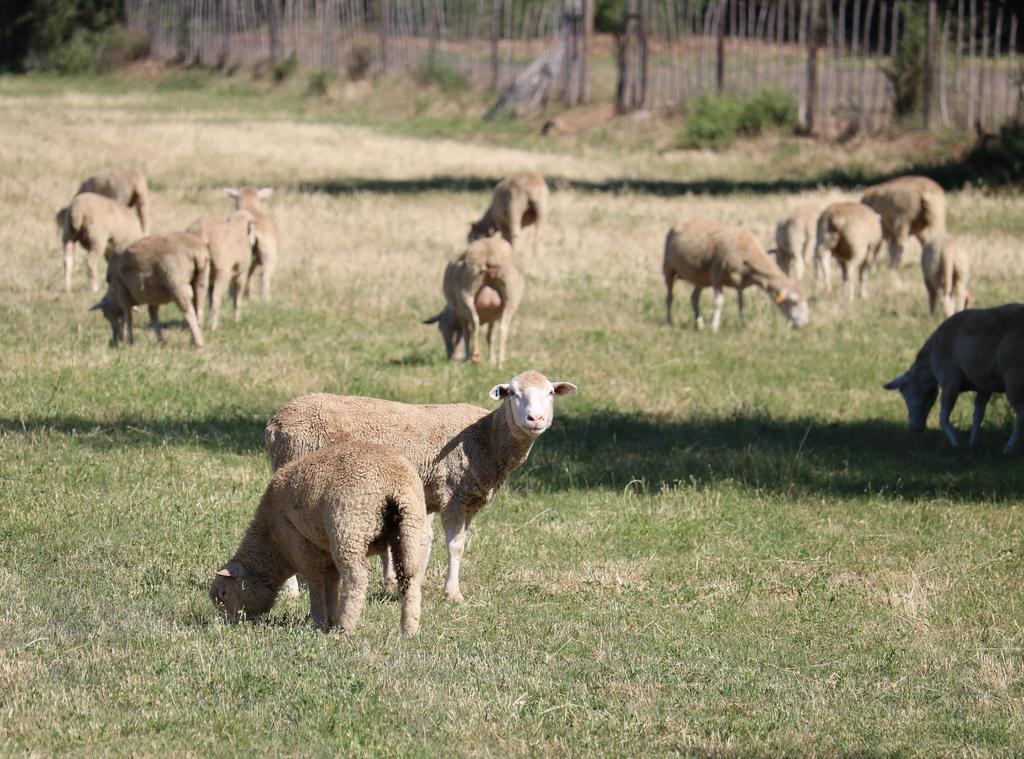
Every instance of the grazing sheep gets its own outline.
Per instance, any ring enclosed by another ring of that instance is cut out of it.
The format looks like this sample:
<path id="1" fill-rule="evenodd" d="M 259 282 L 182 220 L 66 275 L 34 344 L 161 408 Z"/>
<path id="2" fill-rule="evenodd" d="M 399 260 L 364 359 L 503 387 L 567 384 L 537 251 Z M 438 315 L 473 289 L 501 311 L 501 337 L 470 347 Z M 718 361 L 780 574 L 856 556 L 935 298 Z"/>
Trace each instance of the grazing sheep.
<path id="1" fill-rule="evenodd" d="M 75 196 L 69 205 L 57 213 L 56 222 L 61 231 L 64 256 L 64 292 L 71 292 L 71 279 L 75 257 L 75 243 L 80 244 L 86 250 L 86 262 L 92 293 L 99 290 L 98 268 L 101 253 L 108 261 L 112 254 L 120 252 L 131 243 L 143 236 L 143 231 L 135 214 L 125 206 L 102 195 L 94 193 L 83 193 Z"/>
<path id="2" fill-rule="evenodd" d="M 240 188 L 224 188 L 225 194 L 235 200 L 237 210 L 248 211 L 254 218 L 254 231 L 256 243 L 253 249 L 254 256 L 251 263 L 244 294 L 249 296 L 249 286 L 258 267 L 261 271 L 261 296 L 268 301 L 271 295 L 271 282 L 278 262 L 278 231 L 273 221 L 262 209 L 261 201 L 272 197 L 273 189 L 269 187 L 258 188 L 250 186 Z"/>
<path id="3" fill-rule="evenodd" d="M 737 290 L 739 314 L 743 319 L 743 289 L 751 285 L 760 287 L 773 297 L 783 314 L 796 326 L 805 326 L 809 321 L 809 305 L 797 286 L 766 253 L 758 241 L 750 232 L 713 221 L 695 219 L 682 221 L 669 230 L 665 243 L 663 269 L 666 286 L 666 321 L 670 326 L 674 282 L 677 277 L 695 284 L 691 299 L 697 329 L 703 329 L 704 323 L 700 311 L 699 300 L 702 289 L 709 286 L 714 289 L 714 311 L 711 330 L 718 332 L 724 300 L 723 287 L 730 287 Z"/>
<path id="4" fill-rule="evenodd" d="M 254 218 L 248 211 L 235 211 L 225 221 L 203 217 L 193 222 L 186 230 L 189 234 L 197 235 L 206 244 L 210 259 L 210 280 L 208 289 L 210 304 L 209 325 L 211 330 L 216 330 L 219 323 L 220 303 L 224 294 L 229 291 L 232 297 L 234 321 L 239 321 L 242 295 L 246 288 L 255 245 Z M 197 317 L 202 321 L 202 302 L 197 302 Z"/>
<path id="5" fill-rule="evenodd" d="M 867 188 L 860 201 L 875 210 L 880 216 L 884 236 L 889 245 L 891 267 L 896 268 L 900 265 L 905 244 L 910 235 L 916 236 L 923 246 L 934 235 L 944 232 L 946 227 L 946 204 L 944 191 L 934 180 L 920 176 L 904 176 Z"/>
<path id="6" fill-rule="evenodd" d="M 114 168 L 101 171 L 83 181 L 76 194 L 95 193 L 110 198 L 127 207 L 134 208 L 144 236 L 149 233 L 149 200 L 147 179 L 136 169 Z"/>
<path id="7" fill-rule="evenodd" d="M 143 237 L 130 245 L 121 253 L 110 258 L 107 274 L 108 289 L 102 300 L 89 310 L 101 310 L 110 323 L 113 334 L 112 344 L 116 345 L 124 340 L 123 327 L 127 324 L 127 344 L 133 344 L 132 308 L 136 305 L 148 304 L 151 325 L 159 342 L 163 339 L 158 317 L 159 306 L 172 301 L 183 311 L 191 333 L 194 347 L 202 348 L 203 340 L 195 305 L 203 301 L 209 276 L 209 254 L 201 239 L 191 234 L 176 232 L 167 235 Z"/>
<path id="8" fill-rule="evenodd" d="M 465 360 L 476 362 L 481 360 L 479 344 L 479 327 L 481 323 L 488 323 L 487 337 L 490 363 L 500 365 L 505 359 L 507 338 L 510 324 L 522 298 L 525 282 L 516 264 L 512 247 L 500 237 L 488 237 L 470 243 L 465 251 L 453 257 L 446 267 L 442 287 L 448 304 L 444 310 L 423 323 L 438 323 L 444 337 L 449 358 L 453 358 L 455 346 L 460 338 L 465 337 Z M 499 347 L 496 357 L 492 342 L 494 321 L 498 321 Z M 486 321 L 479 312 L 480 307 L 484 308 Z"/>
<path id="9" fill-rule="evenodd" d="M 878 255 L 883 241 L 881 222 L 877 212 L 859 202 L 837 202 L 826 207 L 818 219 L 815 259 L 824 280 L 826 292 L 831 293 L 831 257 L 835 258 L 839 264 L 842 276 L 844 292 L 848 300 L 853 300 L 855 286 L 850 277 L 852 271 L 856 274 L 860 297 L 866 297 L 866 280 L 867 271 Z"/>
<path id="10" fill-rule="evenodd" d="M 777 223 L 776 231 L 776 256 L 778 264 L 787 276 L 791 276 L 799 282 L 803 279 L 806 266 L 810 262 L 813 249 L 818 212 L 810 208 L 799 208 Z"/>
<path id="11" fill-rule="evenodd" d="M 491 287 L 484 285 L 476 295 L 474 305 L 481 326 L 488 325 L 487 337 L 489 357 L 493 357 L 492 341 L 493 325 L 500 320 L 502 312 L 502 302 L 500 294 Z M 447 357 L 453 359 L 460 343 L 464 339 L 466 331 L 464 325 L 456 317 L 454 309 L 447 304 L 439 313 L 423 321 L 423 324 L 437 324 L 445 345 Z"/>
<path id="12" fill-rule="evenodd" d="M 368 440 L 401 452 L 414 466 L 423 482 L 428 514 L 439 512 L 446 536 L 449 561 L 444 593 L 451 601 L 462 602 L 459 575 L 468 525 L 479 510 L 490 501 L 509 475 L 525 461 L 536 439 L 551 425 L 554 413 L 553 397 L 573 394 L 577 388 L 568 382 L 551 382 L 535 371 L 526 371 L 505 384 L 496 385 L 488 395 L 502 404 L 491 412 L 469 404 L 413 405 L 372 398 L 318 394 L 305 395 L 287 404 L 273 416 L 266 426 L 266 445 L 274 470 L 338 440 Z M 386 582 L 390 577 L 386 553 L 382 553 Z"/>
<path id="13" fill-rule="evenodd" d="M 547 216 L 549 200 L 549 190 L 543 177 L 534 172 L 524 172 L 511 175 L 496 185 L 489 208 L 479 220 L 471 224 L 468 238 L 470 242 L 498 233 L 514 247 L 523 227 L 534 225 L 534 254 L 538 249 L 542 223 Z"/>
<path id="14" fill-rule="evenodd" d="M 402 596 L 401 631 L 408 636 L 418 633 L 428 527 L 422 484 L 412 465 L 394 450 L 363 442 L 345 441 L 312 453 L 277 470 L 234 557 L 216 573 L 209 596 L 226 621 L 236 623 L 242 610 L 252 620 L 270 610 L 285 580 L 297 572 L 305 578 L 310 592 L 310 613 L 316 627 L 325 630 L 339 624 L 345 633 L 352 633 L 362 613 L 369 580 L 368 556 L 390 548 L 395 558 L 398 586 Z"/>
<path id="15" fill-rule="evenodd" d="M 970 261 L 967 252 L 959 238 L 947 233 L 935 235 L 922 248 L 921 266 L 929 302 L 929 313 L 934 315 L 937 296 L 941 294 L 944 316 L 948 317 L 969 307 L 972 300 L 967 288 L 970 271 Z"/>
<path id="16" fill-rule="evenodd" d="M 957 313 L 945 320 L 925 342 L 908 371 L 884 385 L 885 389 L 900 391 L 906 404 L 911 432 L 920 432 L 925 429 L 928 415 L 941 387 L 940 425 L 952 445 L 958 447 L 958 437 L 949 420 L 960 392 L 976 391 L 970 445 L 976 446 L 987 403 L 993 393 L 1005 393 L 1015 416 L 1013 431 L 1004 448 L 1006 454 L 1013 452 L 1018 445 L 1024 425 L 1024 304 L 1009 304 L 997 308 L 968 310 Z"/>

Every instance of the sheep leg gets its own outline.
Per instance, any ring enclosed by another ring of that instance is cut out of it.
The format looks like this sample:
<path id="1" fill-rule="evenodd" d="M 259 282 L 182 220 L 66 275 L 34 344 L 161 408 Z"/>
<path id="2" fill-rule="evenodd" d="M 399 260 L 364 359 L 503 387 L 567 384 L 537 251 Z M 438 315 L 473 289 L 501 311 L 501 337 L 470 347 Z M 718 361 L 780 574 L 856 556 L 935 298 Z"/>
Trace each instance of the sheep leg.
<path id="1" fill-rule="evenodd" d="M 1015 414 L 1015 419 L 1012 433 L 1003 450 L 1004 455 L 1012 454 L 1018 447 L 1024 425 L 1024 378 L 1019 374 L 1009 374 L 1004 377 L 1007 399 Z"/>
<path id="2" fill-rule="evenodd" d="M 465 293 L 462 298 L 462 317 L 465 325 L 466 359 L 473 363 L 481 363 L 479 326 L 479 317 L 476 311 L 474 302 L 475 294 Z"/>
<path id="3" fill-rule="evenodd" d="M 744 324 L 744 301 L 743 292 L 740 288 L 737 291 L 737 296 L 738 314 L 741 325 Z"/>
<path id="4" fill-rule="evenodd" d="M 797 280 L 802 281 L 805 275 L 807 261 L 811 258 L 811 254 L 812 238 L 808 235 L 795 257 L 794 268 L 794 272 Z"/>
<path id="5" fill-rule="evenodd" d="M 197 322 L 201 324 L 204 314 L 204 309 L 210 277 L 210 267 L 208 263 L 207 265 L 196 272 L 190 284 L 193 292 L 193 303 L 196 314 Z"/>
<path id="6" fill-rule="evenodd" d="M 275 256 L 266 253 L 263 262 L 263 268 L 261 282 L 261 296 L 263 300 L 268 301 L 271 299 L 271 282 L 276 263 Z"/>
<path id="7" fill-rule="evenodd" d="M 413 636 L 418 633 L 421 613 L 423 573 L 422 568 L 414 576 L 410 577 L 405 576 L 404 572 L 399 571 L 399 578 L 398 582 L 401 595 L 401 630 L 404 636 Z M 394 542 L 391 547 L 393 551 L 397 550 L 401 547 Z"/>
<path id="8" fill-rule="evenodd" d="M 946 383 L 942 389 L 940 399 L 940 426 L 954 448 L 959 447 L 959 442 L 956 431 L 952 426 L 950 420 L 950 416 L 954 409 L 960 392 L 961 383 L 961 379 L 958 377 Z"/>
<path id="9" fill-rule="evenodd" d="M 693 291 L 691 294 L 691 302 L 695 323 L 696 329 L 701 330 L 704 328 L 704 322 L 700 310 L 700 298 L 702 290 L 701 286 L 695 286 Z"/>
<path id="10" fill-rule="evenodd" d="M 832 290 L 832 280 L 831 251 L 824 249 L 816 259 L 821 273 L 821 279 L 823 280 L 826 294 L 831 294 Z"/>
<path id="11" fill-rule="evenodd" d="M 926 280 L 925 284 L 928 296 L 929 308 L 929 315 L 933 316 L 935 312 L 935 308 L 937 300 L 937 293 L 934 287 L 930 282 Z"/>
<path id="12" fill-rule="evenodd" d="M 974 448 L 978 443 L 980 435 L 980 430 L 984 417 L 987 405 L 991 397 L 991 393 L 977 391 L 975 399 L 971 431 L 969 445 Z"/>
<path id="13" fill-rule="evenodd" d="M 163 336 L 158 314 L 159 310 L 159 306 L 155 304 L 149 304 L 148 309 L 150 321 L 150 327 L 153 329 L 157 342 L 163 342 Z"/>
<path id="14" fill-rule="evenodd" d="M 133 325 L 132 306 L 122 307 L 122 314 L 126 333 L 127 345 L 133 345 L 134 340 L 133 335 Z"/>
<path id="15" fill-rule="evenodd" d="M 242 294 L 243 288 L 239 281 L 240 277 L 235 277 L 231 282 L 229 286 L 228 291 L 233 303 L 233 319 L 236 323 L 240 321 Z"/>
<path id="16" fill-rule="evenodd" d="M 383 583 L 386 589 L 392 589 L 396 587 L 397 583 L 393 553 L 390 546 L 385 546 L 379 554 L 383 579 Z"/>
<path id="17" fill-rule="evenodd" d="M 299 584 L 297 575 L 293 575 L 284 582 L 283 591 L 288 597 L 297 597 L 299 594 Z"/>
<path id="18" fill-rule="evenodd" d="M 213 282 L 209 292 L 210 307 L 208 324 L 211 331 L 216 330 L 219 325 L 220 311 L 221 301 L 227 288 L 227 283 L 224 277 L 218 273 L 213 276 Z M 201 316 L 197 313 L 197 317 L 201 320 Z"/>
<path id="19" fill-rule="evenodd" d="M 339 591 L 340 577 L 335 566 L 333 564 L 325 568 L 324 577 L 324 592 L 326 604 L 327 621 L 328 627 L 334 627 L 339 624 L 340 616 Z"/>
<path id="20" fill-rule="evenodd" d="M 448 599 L 456 603 L 464 603 L 464 598 L 460 591 L 460 583 L 459 578 L 461 562 L 464 551 L 466 538 L 466 520 L 464 511 L 460 510 L 455 514 L 442 514 L 442 521 L 445 531 L 448 554 L 448 568 L 445 586 L 445 594 Z"/>
<path id="21" fill-rule="evenodd" d="M 99 255 L 97 251 L 93 250 L 89 250 L 86 259 L 86 263 L 88 271 L 91 292 L 95 293 L 99 291 L 98 270 L 98 265 Z"/>
<path id="22" fill-rule="evenodd" d="M 428 565 L 433 545 L 434 531 L 434 513 L 428 513 L 425 524 L 426 529 L 425 538 L 425 543 L 422 556 L 421 574 L 425 575 Z"/>
<path id="23" fill-rule="evenodd" d="M 314 625 L 317 629 L 326 630 L 330 627 L 330 619 L 328 609 L 328 597 L 325 590 L 323 577 L 312 577 L 311 573 L 306 575 L 306 580 L 309 593 L 310 609 L 310 615 Z"/>
<path id="24" fill-rule="evenodd" d="M 363 610 L 367 590 L 369 582 L 369 570 L 365 557 L 360 557 L 353 562 L 344 564 L 340 569 L 341 585 L 339 623 L 344 633 L 350 633 L 354 630 Z"/>
<path id="25" fill-rule="evenodd" d="M 714 288 L 712 325 L 711 326 L 712 332 L 718 332 L 721 320 L 721 315 L 724 305 L 724 293 L 721 287 Z"/>
<path id="26" fill-rule="evenodd" d="M 487 330 L 486 337 L 489 357 L 488 361 L 491 366 L 497 365 L 500 361 L 496 355 L 493 346 L 493 337 L 495 326 L 495 322 L 490 322 L 487 326 Z"/>
<path id="27" fill-rule="evenodd" d="M 672 313 L 673 289 L 675 278 L 674 272 L 666 272 L 664 276 L 665 280 L 666 288 L 665 304 L 666 310 L 666 323 L 671 326 L 672 324 Z"/>
<path id="28" fill-rule="evenodd" d="M 844 298 L 851 303 L 854 299 L 853 284 L 850 279 L 849 274 L 849 268 L 846 262 L 841 262 L 840 267 L 843 285 Z"/>
<path id="29" fill-rule="evenodd" d="M 867 286 L 866 288 L 869 265 L 866 259 L 861 264 L 859 268 L 859 280 L 858 284 L 859 296 L 862 299 L 867 298 Z"/>
<path id="30" fill-rule="evenodd" d="M 74 249 L 75 243 L 71 240 L 64 241 L 64 289 L 66 293 L 71 293 L 71 279 L 74 266 Z"/>
<path id="31" fill-rule="evenodd" d="M 204 344 L 195 308 L 192 299 L 187 292 L 179 290 L 172 292 L 172 297 L 177 306 L 183 311 L 192 336 L 193 347 L 202 348 Z"/>

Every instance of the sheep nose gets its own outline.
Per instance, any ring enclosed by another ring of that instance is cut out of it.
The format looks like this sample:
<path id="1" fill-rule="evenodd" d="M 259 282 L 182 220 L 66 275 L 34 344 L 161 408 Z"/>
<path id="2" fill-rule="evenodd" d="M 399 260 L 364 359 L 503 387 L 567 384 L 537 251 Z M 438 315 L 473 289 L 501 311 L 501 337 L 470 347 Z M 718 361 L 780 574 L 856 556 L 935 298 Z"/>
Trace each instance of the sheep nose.
<path id="1" fill-rule="evenodd" d="M 535 422 L 540 422 L 544 421 L 544 416 L 540 415 L 528 415 L 528 421 Z"/>

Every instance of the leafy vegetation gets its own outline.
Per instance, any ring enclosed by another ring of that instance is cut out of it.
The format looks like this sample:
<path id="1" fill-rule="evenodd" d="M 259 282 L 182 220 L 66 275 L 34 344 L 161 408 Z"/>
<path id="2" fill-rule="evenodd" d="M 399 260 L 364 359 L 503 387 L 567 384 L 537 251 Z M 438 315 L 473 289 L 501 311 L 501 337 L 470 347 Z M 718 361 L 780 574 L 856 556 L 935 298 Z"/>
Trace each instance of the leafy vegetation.
<path id="1" fill-rule="evenodd" d="M 740 136 L 756 136 L 770 131 L 791 132 L 798 126 L 796 104 L 789 95 L 777 89 L 765 89 L 752 97 L 747 98 L 723 95 L 706 95 L 698 98 L 687 108 L 686 123 L 680 139 L 680 146 L 688 148 L 705 148 L 722 149 L 728 147 Z"/>

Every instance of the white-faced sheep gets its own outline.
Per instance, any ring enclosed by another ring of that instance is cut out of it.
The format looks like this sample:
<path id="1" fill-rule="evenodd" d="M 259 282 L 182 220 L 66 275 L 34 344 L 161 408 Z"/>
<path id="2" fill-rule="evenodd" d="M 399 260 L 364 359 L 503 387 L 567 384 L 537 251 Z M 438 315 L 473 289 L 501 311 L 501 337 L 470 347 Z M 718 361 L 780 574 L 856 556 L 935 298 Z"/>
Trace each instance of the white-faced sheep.
<path id="1" fill-rule="evenodd" d="M 814 209 L 805 207 L 796 210 L 778 222 L 776 229 L 776 257 L 780 267 L 785 273 L 798 281 L 802 280 L 807 266 L 811 261 L 814 245 L 818 212 Z"/>
<path id="2" fill-rule="evenodd" d="M 491 389 L 489 396 L 501 404 L 492 411 L 466 404 L 414 405 L 372 398 L 318 394 L 306 395 L 287 404 L 273 416 L 266 426 L 266 444 L 274 470 L 338 440 L 368 440 L 399 451 L 413 464 L 423 482 L 428 513 L 440 512 L 448 549 L 448 572 L 444 591 L 450 600 L 462 602 L 459 575 L 468 525 L 480 509 L 490 501 L 509 475 L 524 462 L 537 438 L 552 425 L 555 397 L 573 394 L 577 388 L 568 382 L 551 382 L 538 372 L 528 371 Z M 385 579 L 390 575 L 385 562 Z"/>
<path id="3" fill-rule="evenodd" d="M 248 296 L 253 277 L 258 268 L 261 272 L 261 296 L 269 301 L 271 293 L 271 282 L 277 266 L 279 250 L 279 238 L 277 228 L 270 216 L 263 210 L 261 201 L 269 199 L 273 193 L 273 189 L 269 187 L 258 188 L 250 186 L 238 188 L 224 188 L 225 194 L 235 200 L 237 210 L 248 211 L 254 218 L 254 232 L 256 240 L 253 257 L 244 294 Z"/>
<path id="4" fill-rule="evenodd" d="M 976 391 L 970 445 L 976 445 L 987 405 L 993 393 L 1005 393 L 1015 416 L 1013 431 L 1003 451 L 1008 454 L 1017 449 L 1024 427 L 1024 304 L 1009 304 L 997 308 L 968 310 L 957 313 L 945 320 L 924 343 L 909 370 L 886 384 L 884 389 L 900 391 L 906 404 L 911 432 L 920 432 L 925 429 L 928 415 L 941 389 L 940 426 L 954 448 L 960 445 L 957 434 L 950 422 L 950 417 L 960 392 Z"/>
<path id="5" fill-rule="evenodd" d="M 743 289 L 752 285 L 760 287 L 772 297 L 784 315 L 794 326 L 805 326 L 809 321 L 809 305 L 797 286 L 765 252 L 762 246 L 750 232 L 708 220 L 694 219 L 680 222 L 668 232 L 664 249 L 663 270 L 666 286 L 666 322 L 672 324 L 673 281 L 678 278 L 694 284 L 691 302 L 697 328 L 703 328 L 704 323 L 700 312 L 699 299 L 703 288 L 712 287 L 714 292 L 713 332 L 719 329 L 724 297 L 723 288 L 729 287 L 737 290 L 739 313 L 743 319 Z"/>
<path id="6" fill-rule="evenodd" d="M 534 225 L 534 253 L 538 249 L 542 225 L 548 213 L 549 189 L 543 177 L 534 172 L 523 172 L 509 176 L 498 183 L 494 190 L 490 206 L 479 220 L 471 224 L 468 238 L 469 242 L 496 234 L 500 235 L 514 247 L 523 227 Z"/>
<path id="7" fill-rule="evenodd" d="M 225 293 L 229 291 L 233 302 L 233 315 L 236 323 L 240 317 L 242 295 L 246 288 L 255 245 L 254 217 L 248 211 L 236 211 L 224 220 L 203 217 L 192 223 L 185 231 L 199 237 L 206 244 L 210 258 L 210 280 L 208 289 L 210 304 L 209 325 L 211 330 L 216 330 L 219 324 L 220 304 Z M 202 322 L 202 303 L 197 303 L 197 315 Z"/>
<path id="8" fill-rule="evenodd" d="M 867 188 L 860 201 L 875 210 L 880 216 L 884 236 L 889 245 L 890 263 L 894 269 L 900 265 L 905 244 L 910 235 L 915 235 L 923 246 L 934 235 L 944 232 L 946 227 L 946 203 L 944 191 L 935 181 L 923 176 L 904 176 Z"/>
<path id="9" fill-rule="evenodd" d="M 401 629 L 404 635 L 415 635 L 419 629 L 422 584 L 428 535 L 426 511 L 422 484 L 413 466 L 395 451 L 365 442 L 347 441 L 318 450 L 277 470 L 236 553 L 216 574 L 210 589 L 210 598 L 228 623 L 237 622 L 241 612 L 253 620 L 270 610 L 286 579 L 297 573 L 304 577 L 309 588 L 311 617 L 318 628 L 326 630 L 338 624 L 346 634 L 353 631 L 361 615 L 369 582 L 368 556 L 390 548 L 395 559 L 398 585 L 402 598 Z"/>
<path id="10" fill-rule="evenodd" d="M 465 360 L 480 362 L 479 329 L 481 323 L 488 323 L 487 338 L 490 364 L 501 364 L 505 359 L 507 339 L 511 321 L 521 301 L 525 284 L 524 279 L 516 264 L 513 248 L 501 238 L 490 237 L 471 242 L 464 252 L 453 257 L 446 267 L 443 282 L 443 291 L 448 305 L 444 310 L 423 323 L 438 323 L 445 340 L 449 358 L 454 357 L 454 350 L 459 340 L 465 338 Z M 492 341 L 495 320 L 498 324 L 499 347 L 496 355 Z"/>
<path id="11" fill-rule="evenodd" d="M 82 182 L 76 194 L 95 193 L 110 198 L 119 203 L 135 210 L 143 235 L 149 234 L 149 203 L 148 184 L 145 176 L 135 169 L 123 168 L 111 168 L 96 173 Z"/>
<path id="12" fill-rule="evenodd" d="M 828 205 L 818 218 L 815 260 L 820 267 L 826 291 L 831 293 L 831 259 L 835 258 L 841 269 L 844 291 L 849 300 L 854 299 L 854 284 L 851 280 L 851 274 L 856 274 L 860 297 L 866 297 L 866 278 L 868 269 L 877 257 L 883 241 L 880 218 L 874 210 L 858 202 L 839 202 Z"/>
<path id="13" fill-rule="evenodd" d="M 970 272 L 970 260 L 965 247 L 959 238 L 948 233 L 942 233 L 931 237 L 922 249 L 921 266 L 929 303 L 929 313 L 934 315 L 937 298 L 941 298 L 944 317 L 948 317 L 970 306 L 972 299 L 967 289 Z"/>
<path id="14" fill-rule="evenodd" d="M 119 252 L 144 235 L 137 216 L 131 209 L 107 197 L 94 193 L 82 193 L 74 197 L 69 205 L 57 213 L 56 222 L 61 232 L 64 257 L 64 288 L 66 292 L 71 292 L 71 279 L 75 258 L 75 245 L 80 244 L 86 253 L 86 263 L 92 293 L 99 290 L 98 268 L 101 255 L 109 261 L 111 255 Z"/>
<path id="15" fill-rule="evenodd" d="M 137 305 L 147 304 L 151 323 L 158 341 L 163 341 L 158 316 L 159 306 L 172 301 L 183 311 L 191 333 L 193 345 L 198 348 L 204 345 L 195 305 L 203 301 L 209 276 L 209 254 L 201 239 L 191 234 L 176 232 L 167 235 L 143 237 L 130 245 L 121 253 L 111 257 L 107 273 L 108 289 L 102 300 L 89 310 L 101 310 L 111 325 L 113 335 L 112 344 L 117 345 L 124 340 L 123 328 L 127 326 L 127 343 L 133 344 L 132 308 Z"/>

